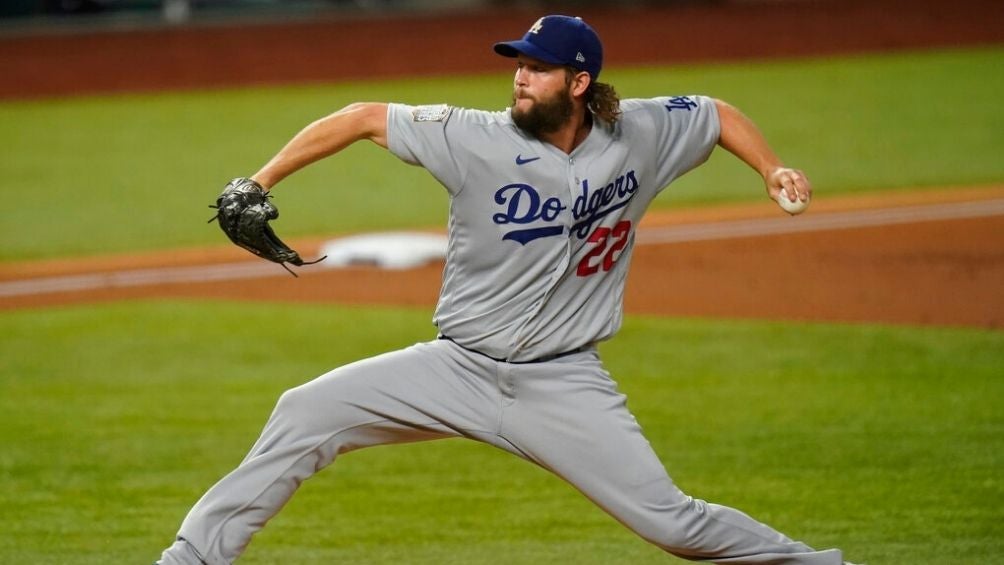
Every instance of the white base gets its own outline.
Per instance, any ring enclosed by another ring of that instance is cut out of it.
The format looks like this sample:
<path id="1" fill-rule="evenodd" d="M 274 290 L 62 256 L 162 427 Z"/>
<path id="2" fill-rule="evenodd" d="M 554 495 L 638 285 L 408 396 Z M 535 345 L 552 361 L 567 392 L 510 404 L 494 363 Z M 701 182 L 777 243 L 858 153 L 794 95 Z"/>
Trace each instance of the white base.
<path id="1" fill-rule="evenodd" d="M 358 265 L 367 265 L 387 269 L 405 269 L 418 267 L 431 262 L 445 258 L 448 238 L 444 235 L 415 232 L 390 232 L 355 235 L 328 241 L 320 248 L 320 254 L 328 257 L 320 265 L 330 267 L 344 267 Z"/>

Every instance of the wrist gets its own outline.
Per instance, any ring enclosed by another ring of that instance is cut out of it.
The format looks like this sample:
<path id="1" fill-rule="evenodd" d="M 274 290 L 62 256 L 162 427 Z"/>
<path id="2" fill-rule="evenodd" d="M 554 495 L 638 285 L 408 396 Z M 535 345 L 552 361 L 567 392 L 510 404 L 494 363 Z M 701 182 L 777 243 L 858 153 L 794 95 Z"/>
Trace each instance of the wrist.
<path id="1" fill-rule="evenodd" d="M 267 192 L 270 190 L 274 183 L 270 177 L 262 172 L 259 172 L 247 178 L 253 181 L 259 185 Z"/>
<path id="2" fill-rule="evenodd" d="M 780 170 L 785 168 L 782 162 L 771 160 L 758 167 L 759 172 L 764 180 L 767 181 Z"/>

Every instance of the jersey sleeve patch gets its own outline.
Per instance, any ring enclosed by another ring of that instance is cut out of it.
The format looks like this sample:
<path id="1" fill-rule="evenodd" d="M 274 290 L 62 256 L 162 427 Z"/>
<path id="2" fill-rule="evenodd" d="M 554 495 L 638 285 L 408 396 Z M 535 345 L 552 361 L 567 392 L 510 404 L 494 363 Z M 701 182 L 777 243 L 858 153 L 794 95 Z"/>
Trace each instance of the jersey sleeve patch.
<path id="1" fill-rule="evenodd" d="M 432 105 L 416 106 L 412 111 L 413 121 L 418 122 L 443 122 L 450 114 L 453 108 L 446 104 L 440 104 L 436 105 Z"/>

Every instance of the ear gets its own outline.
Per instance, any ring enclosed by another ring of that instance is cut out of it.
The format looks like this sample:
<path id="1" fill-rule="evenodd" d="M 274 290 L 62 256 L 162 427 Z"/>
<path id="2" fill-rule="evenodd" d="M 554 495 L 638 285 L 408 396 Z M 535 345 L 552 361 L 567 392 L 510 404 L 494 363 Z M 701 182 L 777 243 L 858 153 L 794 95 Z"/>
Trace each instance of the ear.
<path id="1" fill-rule="evenodd" d="M 579 97 L 583 96 L 591 83 L 592 82 L 591 77 L 587 72 L 582 71 L 576 73 L 572 78 L 570 86 L 570 91 L 573 97 Z"/>

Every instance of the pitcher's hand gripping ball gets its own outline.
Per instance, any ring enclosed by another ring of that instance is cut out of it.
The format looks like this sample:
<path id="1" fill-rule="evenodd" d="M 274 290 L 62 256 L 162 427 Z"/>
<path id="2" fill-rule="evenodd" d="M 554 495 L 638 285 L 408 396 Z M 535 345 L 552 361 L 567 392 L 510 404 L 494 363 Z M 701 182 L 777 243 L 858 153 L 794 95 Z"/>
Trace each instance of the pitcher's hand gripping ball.
<path id="1" fill-rule="evenodd" d="M 218 220 L 220 227 L 232 242 L 258 256 L 280 264 L 293 275 L 297 276 L 285 263 L 289 263 L 298 266 L 313 264 L 322 261 L 325 257 L 309 262 L 303 261 L 297 252 L 290 248 L 278 238 L 270 226 L 269 221 L 277 218 L 279 213 L 276 207 L 269 201 L 271 197 L 259 183 L 249 178 L 235 178 L 227 184 L 214 205 L 209 206 L 218 210 L 217 215 L 208 221 Z"/>
<path id="2" fill-rule="evenodd" d="M 790 198 L 787 189 L 782 188 L 777 198 L 777 203 L 784 211 L 792 215 L 796 215 L 802 213 L 808 208 L 810 200 L 807 197 L 804 201 L 797 197 L 793 203 Z"/>

